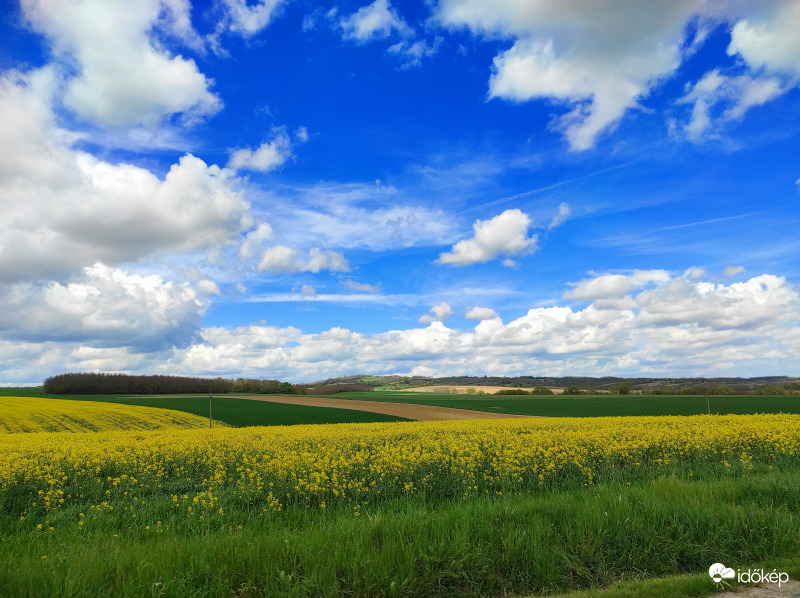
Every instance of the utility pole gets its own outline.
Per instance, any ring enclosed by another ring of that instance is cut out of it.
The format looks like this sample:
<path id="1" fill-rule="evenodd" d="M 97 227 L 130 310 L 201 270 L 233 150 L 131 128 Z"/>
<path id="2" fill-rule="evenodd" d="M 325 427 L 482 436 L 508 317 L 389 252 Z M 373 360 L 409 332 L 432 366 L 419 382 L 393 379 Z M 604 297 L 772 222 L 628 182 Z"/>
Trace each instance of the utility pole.
<path id="1" fill-rule="evenodd" d="M 705 387 L 705 393 L 707 404 L 707 411 L 710 416 L 710 408 L 709 395 L 709 391 L 708 384 L 706 384 Z"/>
<path id="2" fill-rule="evenodd" d="M 212 393 L 213 392 L 209 391 L 209 427 L 211 428 L 213 427 L 212 406 Z"/>

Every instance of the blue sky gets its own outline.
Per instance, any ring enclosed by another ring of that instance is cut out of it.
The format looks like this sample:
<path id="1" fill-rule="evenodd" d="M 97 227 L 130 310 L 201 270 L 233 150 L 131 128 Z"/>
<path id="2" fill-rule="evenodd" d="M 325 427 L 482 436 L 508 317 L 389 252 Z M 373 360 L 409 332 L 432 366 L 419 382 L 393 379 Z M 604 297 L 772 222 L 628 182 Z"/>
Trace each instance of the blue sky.
<path id="1" fill-rule="evenodd" d="M 0 384 L 35 383 L 54 373 L 83 370 L 277 378 L 298 382 L 354 373 L 685 376 L 797 374 L 800 357 L 799 183 L 800 179 L 800 4 L 796 0 L 723 3 L 706 1 L 525 3 L 483 0 L 339 2 L 190 0 L 25 0 L 2 11 L 0 30 L 0 204 Z"/>

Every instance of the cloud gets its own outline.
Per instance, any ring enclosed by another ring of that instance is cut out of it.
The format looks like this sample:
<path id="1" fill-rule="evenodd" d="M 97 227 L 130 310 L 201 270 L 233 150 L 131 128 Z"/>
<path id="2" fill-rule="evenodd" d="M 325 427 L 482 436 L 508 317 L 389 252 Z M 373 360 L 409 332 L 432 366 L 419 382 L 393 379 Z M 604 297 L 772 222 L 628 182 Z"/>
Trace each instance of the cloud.
<path id="1" fill-rule="evenodd" d="M 435 305 L 430 309 L 430 313 L 424 315 L 419 318 L 418 322 L 424 324 L 429 324 L 435 322 L 441 322 L 449 318 L 454 312 L 451 306 L 447 302 L 442 302 Z"/>
<path id="2" fill-rule="evenodd" d="M 100 125 L 123 126 L 145 125 L 152 128 L 165 118 L 180 113 L 189 121 L 216 113 L 222 106 L 222 101 L 209 90 L 213 83 L 202 74 L 193 60 L 171 55 L 162 43 L 154 43 L 156 30 L 184 39 L 197 39 L 189 20 L 189 4 L 177 1 L 144 0 L 135 2 L 123 0 L 23 0 L 22 5 L 25 16 L 34 28 L 47 36 L 57 60 L 69 70 L 76 67 L 78 74 L 65 82 L 64 103 L 83 117 Z"/>
<path id="3" fill-rule="evenodd" d="M 757 70 L 763 68 L 770 71 L 787 73 L 796 77 L 800 75 L 800 37 L 796 34 L 800 27 L 800 6 L 796 1 L 789 0 L 775 3 L 764 3 L 762 12 L 741 20 L 736 23 L 731 32 L 731 41 L 727 50 L 729 55 L 740 55 L 752 69 Z"/>
<path id="4" fill-rule="evenodd" d="M 333 272 L 345 272 L 350 270 L 347 260 L 339 252 L 324 250 L 314 247 L 309 250 L 306 256 L 297 250 L 283 245 L 268 248 L 263 254 L 257 267 L 258 271 L 265 271 L 272 274 L 306 272 L 316 273 L 322 270 L 329 270 Z"/>
<path id="5" fill-rule="evenodd" d="M 253 3 L 249 3 L 245 0 L 220 0 L 227 17 L 221 23 L 219 28 L 239 33 L 246 37 L 252 36 L 268 26 L 280 7 L 284 4 L 284 0 L 259 0 Z"/>
<path id="6" fill-rule="evenodd" d="M 724 276 L 729 277 L 734 276 L 745 271 L 745 268 L 741 266 L 728 266 L 724 269 L 723 274 Z"/>
<path id="7" fill-rule="evenodd" d="M 786 90 L 779 78 L 768 76 L 752 76 L 748 75 L 730 76 L 723 75 L 716 69 L 707 73 L 678 100 L 678 104 L 692 104 L 691 119 L 682 127 L 688 139 L 694 142 L 704 141 L 710 136 L 717 135 L 716 129 L 733 122 L 739 121 L 750 108 L 762 105 L 780 95 Z"/>
<path id="8" fill-rule="evenodd" d="M 421 66 L 423 59 L 432 57 L 437 54 L 444 39 L 437 36 L 431 44 L 424 40 L 414 40 L 416 41 L 403 40 L 394 44 L 388 48 L 387 52 L 401 59 L 403 62 L 401 69 L 406 69 Z"/>
<path id="9" fill-rule="evenodd" d="M 268 172 L 276 169 L 283 165 L 287 160 L 293 157 L 291 141 L 285 133 L 280 132 L 270 141 L 264 143 L 255 150 L 247 148 L 233 150 L 227 167 L 237 170 L 246 170 L 262 172 Z"/>
<path id="10" fill-rule="evenodd" d="M 467 319 L 488 320 L 499 318 L 499 316 L 494 310 L 490 308 L 480 307 L 473 307 L 467 311 L 465 316 Z"/>
<path id="11" fill-rule="evenodd" d="M 738 20 L 731 30 L 731 40 L 726 52 L 731 56 L 739 56 L 750 72 L 728 75 L 717 69 L 707 72 L 678 102 L 692 104 L 691 118 L 684 128 L 687 138 L 692 141 L 699 142 L 719 136 L 718 129 L 742 119 L 748 110 L 766 103 L 796 87 L 800 81 L 800 40 L 796 32 L 800 26 L 800 5 L 791 1 L 754 4 L 746 18 Z"/>
<path id="12" fill-rule="evenodd" d="M 783 278 L 766 275 L 744 283 L 725 286 L 678 278 L 640 294 L 641 315 L 634 309 L 597 309 L 593 304 L 577 311 L 561 306 L 531 308 L 525 315 L 505 324 L 498 318 L 481 320 L 473 330 L 459 331 L 434 320 L 427 328 L 389 331 L 375 334 L 361 334 L 337 327 L 316 336 L 293 329 L 246 327 L 228 331 L 216 329 L 213 335 L 204 333 L 204 343 L 177 353 L 171 365 L 181 368 L 183 354 L 210 354 L 205 364 L 218 368 L 227 359 L 226 367 L 241 364 L 277 373 L 294 380 L 314 380 L 351 371 L 406 372 L 421 364 L 444 376 L 479 372 L 518 375 L 535 371 L 556 376 L 580 372 L 589 375 L 714 375 L 759 375 L 796 370 L 800 362 L 793 348 L 800 339 L 800 295 Z M 760 315 L 764 305 L 768 315 Z"/>
<path id="13" fill-rule="evenodd" d="M 206 163 L 189 153 L 170 167 L 163 179 L 140 167 L 124 163 L 112 164 L 71 148 L 76 135 L 57 127 L 48 103 L 55 81 L 48 68 L 25 75 L 11 71 L 0 76 L 0 146 L 16 150 L 6 153 L 0 164 L 0 203 L 5 207 L 0 213 L 0 282 L 64 277 L 98 261 L 111 265 L 137 261 L 157 254 L 215 249 L 235 238 L 250 222 L 249 205 L 241 196 L 232 172 Z"/>
<path id="14" fill-rule="evenodd" d="M 800 7 L 792 0 L 772 2 L 718 3 L 699 0 L 630 3 L 624 0 L 596 3 L 518 2 L 514 0 L 441 0 L 434 10 L 433 20 L 449 28 L 467 28 L 475 34 L 512 39 L 514 44 L 494 57 L 487 97 L 517 102 L 544 100 L 553 103 L 552 127 L 565 135 L 572 150 L 581 152 L 594 146 L 601 134 L 610 130 L 630 111 L 640 108 L 640 104 L 657 85 L 671 77 L 686 57 L 695 54 L 710 30 L 722 22 L 733 24 L 728 54 L 741 57 L 750 73 L 728 76 L 720 100 L 711 96 L 695 102 L 696 111 L 686 134 L 695 141 L 707 127 L 708 105 L 728 103 L 725 118 L 731 121 L 741 118 L 748 109 L 766 102 L 796 85 L 800 79 L 800 42 L 796 33 L 800 25 Z M 687 31 L 697 31 L 692 39 L 686 39 Z"/>
<path id="15" fill-rule="evenodd" d="M 354 13 L 341 19 L 339 23 L 342 30 L 344 39 L 364 43 L 371 40 L 388 38 L 394 31 L 404 36 L 412 35 L 413 31 L 391 6 L 388 0 L 376 0 L 371 4 L 363 7 Z"/>
<path id="16" fill-rule="evenodd" d="M 565 222 L 571 215 L 571 209 L 566 202 L 563 202 L 559 205 L 558 212 L 547 226 L 547 230 L 551 230 L 558 227 Z"/>
<path id="17" fill-rule="evenodd" d="M 312 297 L 316 296 L 316 289 L 312 286 L 305 284 L 303 284 L 300 291 L 301 296 L 306 297 Z"/>
<path id="18" fill-rule="evenodd" d="M 797 316 L 797 306 L 792 305 L 797 299 L 797 294 L 784 278 L 771 275 L 762 275 L 740 283 L 734 283 L 728 286 L 704 282 L 692 282 L 685 279 L 676 279 L 660 288 L 642 291 L 635 299 L 640 310 L 638 319 L 645 324 L 664 326 L 692 323 L 698 327 L 711 330 L 754 330 L 763 326 L 773 326 L 782 321 L 790 320 Z"/>
<path id="19" fill-rule="evenodd" d="M 239 252 L 240 257 L 244 259 L 250 259 L 257 254 L 265 241 L 271 240 L 274 236 L 273 230 L 269 224 L 265 222 L 259 222 L 255 229 L 247 233 L 244 238 L 240 247 Z"/>
<path id="20" fill-rule="evenodd" d="M 287 243 L 294 246 L 305 246 L 323 244 L 330 247 L 367 249 L 373 251 L 383 251 L 402 248 L 439 245 L 457 240 L 457 229 L 452 215 L 443 210 L 405 201 L 401 194 L 393 187 L 381 184 L 353 183 L 324 183 L 296 189 L 292 192 L 284 191 L 283 195 L 268 195 L 267 200 L 272 206 L 269 217 L 275 230 L 280 231 Z"/>
<path id="21" fill-rule="evenodd" d="M 166 282 L 156 275 L 140 276 L 107 266 L 98 262 L 64 284 L 53 282 L 41 284 L 19 283 L 10 286 L 2 295 L 3 308 L 0 317 L 0 330 L 4 339 L 22 339 L 26 341 L 73 341 L 96 347 L 130 347 L 137 351 L 146 352 L 185 346 L 192 341 L 200 326 L 203 315 L 210 304 L 209 295 L 220 291 L 212 281 L 202 280 L 194 284 Z"/>
<path id="22" fill-rule="evenodd" d="M 559 305 L 531 308 L 522 316 L 505 324 L 498 318 L 483 319 L 471 330 L 457 330 L 437 321 L 426 327 L 364 334 L 337 327 L 314 335 L 292 327 L 250 326 L 202 329 L 191 345 L 149 354 L 135 348 L 73 342 L 66 340 L 33 342 L 24 338 L 0 339 L 0 378 L 7 381 L 38 381 L 56 371 L 104 370 L 199 375 L 274 377 L 296 381 L 311 381 L 355 371 L 389 372 L 410 371 L 423 365 L 441 375 L 461 375 L 468 373 L 519 375 L 537 372 L 552 376 L 583 374 L 642 376 L 777 375 L 800 368 L 796 347 L 800 341 L 800 296 L 796 288 L 780 276 L 763 275 L 725 286 L 679 276 L 637 293 L 630 307 L 598 308 L 595 302 L 579 310 Z M 176 296 L 185 289 L 174 284 L 168 296 Z M 59 299 L 59 305 L 66 310 L 72 301 Z M 27 294 L 19 299 L 37 305 Z"/>
<path id="23" fill-rule="evenodd" d="M 376 284 L 374 285 L 366 283 L 361 283 L 354 281 L 350 279 L 346 279 L 341 282 L 347 288 L 351 290 L 369 293 L 379 293 L 381 290 L 381 283 Z"/>
<path id="24" fill-rule="evenodd" d="M 564 293 L 562 298 L 577 300 L 597 300 L 619 298 L 636 289 L 640 289 L 652 282 L 663 283 L 671 280 L 668 272 L 661 270 L 636 270 L 629 274 L 606 274 L 597 276 L 593 278 L 584 280 L 576 284 L 574 290 Z"/>
<path id="25" fill-rule="evenodd" d="M 697 280 L 706 276 L 707 273 L 705 269 L 701 267 L 691 267 L 684 272 L 684 276 L 692 280 Z"/>
<path id="26" fill-rule="evenodd" d="M 455 0 L 444 0 L 438 4 L 434 19 L 447 27 L 466 27 L 477 34 L 498 35 L 515 39 L 512 47 L 495 56 L 489 86 L 489 97 L 521 102 L 537 99 L 549 100 L 570 110 L 554 118 L 552 125 L 566 136 L 572 149 L 578 151 L 592 147 L 600 134 L 613 126 L 648 93 L 653 85 L 673 72 L 681 62 L 681 45 L 685 23 L 701 3 L 693 0 L 661 3 L 629 3 L 621 0 L 601 3 L 522 3 L 511 0 L 476 0 L 466 3 Z"/>
<path id="27" fill-rule="evenodd" d="M 451 251 L 441 254 L 435 263 L 457 266 L 465 266 L 477 263 L 484 263 L 502 255 L 507 256 L 525 255 L 532 253 L 537 249 L 538 235 L 528 236 L 528 230 L 532 222 L 529 216 L 517 209 L 510 209 L 487 221 L 478 220 L 473 224 L 474 234 L 473 238 L 460 241 L 454 245 Z M 515 265 L 513 261 L 506 260 L 503 265 Z"/>

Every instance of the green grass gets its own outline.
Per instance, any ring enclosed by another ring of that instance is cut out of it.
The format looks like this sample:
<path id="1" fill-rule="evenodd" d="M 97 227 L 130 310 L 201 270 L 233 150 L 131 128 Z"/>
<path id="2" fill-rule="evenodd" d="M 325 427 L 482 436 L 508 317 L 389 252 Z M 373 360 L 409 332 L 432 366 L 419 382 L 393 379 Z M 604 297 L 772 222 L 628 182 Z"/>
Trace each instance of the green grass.
<path id="1" fill-rule="evenodd" d="M 474 396 L 453 394 L 401 392 L 357 392 L 336 394 L 334 398 L 420 404 L 501 413 L 563 417 L 631 416 L 658 415 L 692 415 L 705 414 L 707 410 L 706 397 L 681 395 L 673 396 L 626 395 L 566 396 Z M 711 412 L 717 414 L 793 413 L 800 413 L 800 396 L 754 396 L 709 396 Z"/>
<path id="2" fill-rule="evenodd" d="M 708 479 L 689 481 L 678 474 L 627 484 L 611 484 L 463 501 L 398 500 L 364 508 L 358 517 L 350 509 L 312 510 L 297 508 L 259 518 L 244 508 L 226 515 L 227 526 L 170 512 L 168 497 L 154 496 L 149 503 L 150 513 L 134 521 L 118 512 L 91 513 L 79 529 L 77 507 L 54 513 L 46 524 L 54 530 L 36 531 L 34 522 L 0 513 L 0 596 L 82 596 L 423 596 L 427 597 L 537 595 L 606 588 L 607 592 L 581 596 L 684 596 L 710 593 L 714 588 L 706 572 L 711 562 L 744 569 L 780 558 L 797 576 L 800 551 L 797 521 L 800 516 L 800 470 L 759 468 L 758 472 L 741 478 L 709 475 Z"/>
<path id="3" fill-rule="evenodd" d="M 707 572 L 681 575 L 631 582 L 621 582 L 605 589 L 580 591 L 563 595 L 563 598 L 675 598 L 703 596 L 716 594 L 719 590 L 710 585 Z M 762 569 L 766 571 L 775 570 L 786 573 L 794 580 L 800 579 L 800 558 L 771 560 L 761 563 L 753 563 L 748 566 L 754 569 Z"/>
<path id="4" fill-rule="evenodd" d="M 214 396 L 212 402 L 213 418 L 235 427 L 335 423 L 357 423 L 395 421 L 406 421 L 402 418 L 369 412 L 276 403 L 238 399 L 222 396 Z M 0 389 L 0 396 L 29 396 L 73 400 L 92 401 L 171 409 L 208 417 L 208 397 L 187 396 L 164 398 L 142 396 L 136 397 L 123 397 L 107 395 L 45 395 L 40 388 Z"/>

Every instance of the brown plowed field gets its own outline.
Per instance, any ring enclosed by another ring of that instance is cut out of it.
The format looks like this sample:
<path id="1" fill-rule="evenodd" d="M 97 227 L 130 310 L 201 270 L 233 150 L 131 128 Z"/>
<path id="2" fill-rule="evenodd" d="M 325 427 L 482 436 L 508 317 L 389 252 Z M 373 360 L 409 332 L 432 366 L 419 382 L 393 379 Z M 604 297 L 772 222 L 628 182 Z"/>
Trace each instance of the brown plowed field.
<path id="1" fill-rule="evenodd" d="M 293 397 L 238 395 L 225 395 L 231 398 L 235 398 L 288 404 L 345 409 L 385 414 L 413 420 L 424 421 L 466 419 L 496 419 L 528 417 L 520 415 L 495 413 L 433 406 L 399 403 L 337 399 L 314 397 Z"/>

